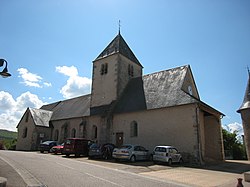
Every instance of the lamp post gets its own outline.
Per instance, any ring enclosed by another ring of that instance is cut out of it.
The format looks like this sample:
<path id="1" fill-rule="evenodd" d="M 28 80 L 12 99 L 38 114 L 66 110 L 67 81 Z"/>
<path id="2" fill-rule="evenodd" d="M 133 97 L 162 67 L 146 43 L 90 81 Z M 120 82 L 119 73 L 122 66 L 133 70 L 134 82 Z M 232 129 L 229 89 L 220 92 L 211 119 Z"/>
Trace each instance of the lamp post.
<path id="1" fill-rule="evenodd" d="M 11 75 L 12 74 L 8 73 L 7 65 L 7 61 L 4 59 L 0 59 L 0 66 L 1 68 L 4 64 L 5 61 L 5 65 L 6 64 L 4 69 L 2 69 L 4 70 L 0 72 L 0 75 L 4 78 L 10 77 Z"/>

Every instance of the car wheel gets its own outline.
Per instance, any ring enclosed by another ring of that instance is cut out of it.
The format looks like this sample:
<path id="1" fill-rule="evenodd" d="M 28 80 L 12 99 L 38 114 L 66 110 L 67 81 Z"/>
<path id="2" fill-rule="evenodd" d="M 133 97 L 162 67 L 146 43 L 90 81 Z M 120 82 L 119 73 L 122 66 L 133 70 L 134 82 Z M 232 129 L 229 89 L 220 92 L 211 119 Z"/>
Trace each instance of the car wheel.
<path id="1" fill-rule="evenodd" d="M 183 164 L 183 162 L 184 162 L 182 158 L 181 158 L 179 162 L 179 164 Z"/>
<path id="2" fill-rule="evenodd" d="M 172 159 L 169 159 L 168 161 L 168 165 L 171 166 L 172 164 Z"/>
<path id="3" fill-rule="evenodd" d="M 109 159 L 109 155 L 106 153 L 104 153 L 102 157 L 104 158 L 102 159 L 108 160 Z"/>
<path id="4" fill-rule="evenodd" d="M 45 152 L 41 150 L 40 153 L 44 153 Z"/>
<path id="5" fill-rule="evenodd" d="M 66 157 L 69 157 L 69 154 L 66 154 Z"/>
<path id="6" fill-rule="evenodd" d="M 132 155 L 130 159 L 131 162 L 136 162 L 136 158 L 135 155 Z"/>

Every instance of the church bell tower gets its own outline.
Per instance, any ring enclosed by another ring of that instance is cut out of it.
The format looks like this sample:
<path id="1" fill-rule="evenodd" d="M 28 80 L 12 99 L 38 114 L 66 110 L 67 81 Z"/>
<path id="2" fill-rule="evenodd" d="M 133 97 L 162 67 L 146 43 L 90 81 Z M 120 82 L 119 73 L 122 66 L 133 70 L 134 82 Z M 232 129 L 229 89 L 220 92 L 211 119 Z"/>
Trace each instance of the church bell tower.
<path id="1" fill-rule="evenodd" d="M 93 62 L 92 84 L 91 97 L 91 103 L 90 105 L 92 114 L 99 113 L 98 111 L 101 111 L 106 108 L 110 108 L 112 103 L 119 99 L 125 88 L 127 84 L 131 78 L 138 77 L 142 76 L 142 66 L 119 32 L 118 34 L 100 54 Z"/>
<path id="2" fill-rule="evenodd" d="M 250 73 L 248 69 L 249 78 L 248 76 L 248 81 L 246 89 L 245 94 L 242 105 L 241 106 L 237 112 L 241 114 L 242 121 L 244 133 L 244 140 L 246 148 L 247 156 L 248 160 L 250 160 Z"/>

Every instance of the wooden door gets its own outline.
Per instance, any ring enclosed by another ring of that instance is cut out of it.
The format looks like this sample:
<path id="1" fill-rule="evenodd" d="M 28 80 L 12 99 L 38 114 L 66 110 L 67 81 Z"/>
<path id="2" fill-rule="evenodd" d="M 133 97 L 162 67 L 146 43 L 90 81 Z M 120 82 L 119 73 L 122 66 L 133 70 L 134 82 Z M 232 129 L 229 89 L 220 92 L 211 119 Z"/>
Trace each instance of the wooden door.
<path id="1" fill-rule="evenodd" d="M 119 132 L 121 133 L 116 133 L 116 146 L 121 147 L 119 146 L 123 145 L 123 140 L 124 136 L 123 138 L 123 132 Z"/>

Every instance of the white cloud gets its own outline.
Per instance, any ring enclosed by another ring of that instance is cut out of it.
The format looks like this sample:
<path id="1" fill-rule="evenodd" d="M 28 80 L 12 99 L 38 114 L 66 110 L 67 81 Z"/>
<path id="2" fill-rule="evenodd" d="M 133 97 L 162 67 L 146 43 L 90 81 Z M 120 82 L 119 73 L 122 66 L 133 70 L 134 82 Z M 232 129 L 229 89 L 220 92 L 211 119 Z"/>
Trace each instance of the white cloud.
<path id="1" fill-rule="evenodd" d="M 22 116 L 27 108 L 28 107 L 34 108 L 38 108 L 47 103 L 43 103 L 38 97 L 38 96 L 33 94 L 29 92 L 25 92 L 15 99 L 8 92 L 0 91 L 0 129 L 5 129 L 9 130 L 16 131 L 16 127 Z"/>
<path id="2" fill-rule="evenodd" d="M 242 135 L 244 134 L 243 129 L 243 128 L 242 124 L 235 122 L 227 125 L 223 125 L 223 128 L 232 133 L 232 132 L 237 131 L 237 134 Z"/>
<path id="3" fill-rule="evenodd" d="M 63 74 L 69 77 L 66 84 L 61 88 L 60 92 L 63 96 L 66 99 L 83 95 L 90 93 L 91 86 L 92 80 L 88 78 L 78 76 L 78 72 L 76 67 L 72 66 L 71 67 L 63 66 L 57 66 L 55 71 Z"/>
<path id="4" fill-rule="evenodd" d="M 48 87 L 51 87 L 53 85 L 51 83 L 45 82 L 43 84 Z"/>
<path id="5" fill-rule="evenodd" d="M 73 66 L 69 67 L 65 66 L 57 66 L 56 68 L 56 72 L 58 72 L 70 77 L 74 76 L 78 76 L 78 72 L 77 68 Z"/>
<path id="6" fill-rule="evenodd" d="M 20 68 L 17 70 L 19 73 L 19 77 L 22 78 L 23 81 L 20 83 L 24 83 L 26 86 L 42 88 L 43 86 L 42 87 L 42 82 L 43 78 L 40 76 L 30 72 L 25 68 Z M 51 86 L 51 83 L 44 82 L 43 84 L 46 86 Z"/>

